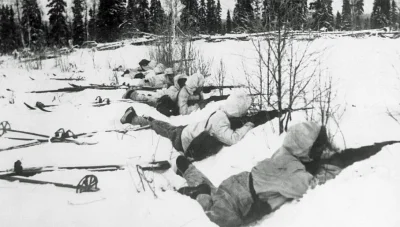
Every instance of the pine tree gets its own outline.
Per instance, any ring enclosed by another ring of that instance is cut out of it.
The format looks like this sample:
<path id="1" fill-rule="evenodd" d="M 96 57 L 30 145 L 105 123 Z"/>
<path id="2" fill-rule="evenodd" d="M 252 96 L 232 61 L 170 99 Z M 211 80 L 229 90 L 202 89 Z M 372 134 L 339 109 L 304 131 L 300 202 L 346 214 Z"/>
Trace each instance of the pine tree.
<path id="1" fill-rule="evenodd" d="M 364 0 L 357 0 L 357 2 L 355 4 L 355 8 L 354 12 L 355 16 L 355 25 L 357 29 L 361 29 L 362 26 L 361 25 L 362 21 L 361 23 L 361 16 L 364 12 Z"/>
<path id="2" fill-rule="evenodd" d="M 72 36 L 73 40 L 73 44 L 76 44 L 81 45 L 85 39 L 85 29 L 83 19 L 83 13 L 82 15 L 83 9 L 83 0 L 74 0 L 72 9 L 73 15 L 72 31 L 73 35 Z"/>
<path id="3" fill-rule="evenodd" d="M 233 10 L 233 23 L 239 28 L 241 28 L 245 30 L 248 30 L 250 25 L 251 18 L 251 14 L 249 15 L 248 16 L 248 11 L 251 10 L 252 12 L 252 8 L 251 6 L 250 8 L 248 3 L 251 1 L 245 0 L 236 0 L 235 8 Z"/>
<path id="4" fill-rule="evenodd" d="M 96 22 L 96 17 L 95 13 L 93 9 L 90 9 L 89 12 L 89 16 L 90 18 L 88 23 L 89 37 L 90 40 L 96 40 L 96 27 L 97 29 Z"/>
<path id="5" fill-rule="evenodd" d="M 28 44 L 32 49 L 37 50 L 38 50 L 43 47 L 43 39 L 42 22 L 41 13 L 39 9 L 39 7 L 37 3 L 37 0 L 23 0 L 22 3 L 22 18 L 21 20 L 25 35 L 25 37 L 27 37 Z"/>
<path id="6" fill-rule="evenodd" d="M 351 8 L 349 0 L 343 0 L 342 11 L 342 29 L 345 30 L 350 30 L 352 26 L 351 21 Z"/>
<path id="7" fill-rule="evenodd" d="M 398 10 L 397 5 L 395 1 L 396 0 L 392 0 L 390 12 L 390 23 L 393 28 L 397 29 L 398 25 Z"/>
<path id="8" fill-rule="evenodd" d="M 48 0 L 51 2 L 46 6 L 50 8 L 48 12 L 50 29 L 51 43 L 59 47 L 64 46 L 67 44 L 67 34 L 68 30 L 66 22 L 66 15 L 65 17 L 66 12 L 65 10 L 66 4 L 64 0 Z"/>
<path id="9" fill-rule="evenodd" d="M 156 10 L 157 4 L 157 0 L 152 0 L 150 1 L 149 16 L 149 30 L 151 33 L 155 33 L 155 32 L 157 25 L 156 17 L 157 9 Z"/>
<path id="10" fill-rule="evenodd" d="M 336 19 L 335 26 L 336 30 L 341 30 L 342 24 L 342 17 L 339 11 L 338 11 L 336 15 Z"/>
<path id="11" fill-rule="evenodd" d="M 271 23 L 273 16 L 273 12 L 271 5 L 272 5 L 270 1 L 269 0 L 265 0 L 263 1 L 262 14 L 262 21 L 261 26 L 265 28 L 268 31 L 270 31 L 271 27 Z"/>
<path id="12" fill-rule="evenodd" d="M 15 18 L 15 14 L 13 9 L 10 5 L 8 14 L 9 26 L 9 36 L 10 38 L 8 46 L 9 46 L 9 50 L 11 51 L 19 47 L 19 42 L 17 30 L 17 26 L 14 19 Z"/>
<path id="13" fill-rule="evenodd" d="M 146 0 L 139 0 L 138 9 L 137 7 L 138 12 L 136 15 L 136 23 L 137 27 L 140 31 L 147 32 L 148 32 L 149 24 L 148 25 L 150 15 L 149 10 L 148 1 Z"/>
<path id="14" fill-rule="evenodd" d="M 254 21 L 254 13 L 253 4 L 253 0 L 243 0 L 243 5 L 245 14 L 244 17 L 246 22 L 246 26 L 248 29 L 248 30 L 252 29 Z"/>
<path id="15" fill-rule="evenodd" d="M 305 25 L 307 21 L 307 10 L 308 12 L 307 4 L 307 0 L 292 0 L 288 2 L 289 11 L 287 13 L 291 15 L 288 17 L 291 27 L 295 30 L 301 30 Z M 323 4 L 326 8 L 329 4 L 329 3 L 323 0 Z M 327 12 L 332 12 L 328 9 L 327 8 Z M 331 4 L 330 2 L 330 6 L 331 8 Z"/>
<path id="16" fill-rule="evenodd" d="M 199 10 L 197 0 L 181 0 L 181 1 L 184 6 L 184 7 L 181 12 L 180 21 L 182 25 L 182 29 L 190 33 L 195 33 L 199 31 L 199 14 L 198 16 Z"/>
<path id="17" fill-rule="evenodd" d="M 165 19 L 165 14 L 163 9 L 159 0 L 151 0 L 150 12 L 149 27 L 150 32 L 154 33 L 158 33 L 164 29 Z"/>
<path id="18" fill-rule="evenodd" d="M 375 0 L 373 4 L 373 8 L 371 16 L 371 27 L 374 28 L 381 28 L 389 25 L 390 23 L 390 0 Z"/>
<path id="19" fill-rule="evenodd" d="M 233 21 L 234 27 L 243 27 L 242 19 L 243 11 L 242 5 L 241 2 L 243 0 L 236 0 L 236 3 L 233 12 Z"/>
<path id="20" fill-rule="evenodd" d="M 3 5 L 0 9 L 0 52 L 3 53 L 11 53 L 14 49 L 18 48 L 19 36 L 18 38 L 17 30 L 17 26 L 14 20 L 14 16 L 15 16 L 14 12 L 11 6 L 7 5 Z"/>
<path id="21" fill-rule="evenodd" d="M 363 23 L 363 29 L 371 29 L 370 18 L 366 17 L 368 18 L 364 18 Z"/>
<path id="22" fill-rule="evenodd" d="M 44 36 L 43 34 L 45 40 L 45 44 L 46 46 L 50 46 L 51 44 L 51 40 L 50 40 L 51 38 L 49 26 L 48 21 L 44 21 L 42 27 L 43 32 Z"/>
<path id="23" fill-rule="evenodd" d="M 230 14 L 230 13 L 229 9 L 227 12 L 226 27 L 226 31 L 227 33 L 231 33 L 232 29 L 232 22 Z"/>
<path id="24" fill-rule="evenodd" d="M 5 53 L 7 52 L 6 47 L 7 47 L 8 39 L 7 33 L 8 31 L 7 27 L 8 27 L 7 23 L 8 23 L 7 17 L 6 10 L 4 5 L 3 4 L 0 10 L 0 49 L 1 53 Z"/>
<path id="25" fill-rule="evenodd" d="M 207 15 L 206 20 L 207 18 L 207 23 L 208 33 L 210 34 L 214 34 L 216 31 L 216 17 L 215 12 L 216 12 L 215 8 L 216 8 L 214 0 L 207 0 Z"/>
<path id="26" fill-rule="evenodd" d="M 198 17 L 199 22 L 199 26 L 200 32 L 207 32 L 207 10 L 205 2 L 205 0 L 201 0 L 200 3 Z"/>
<path id="27" fill-rule="evenodd" d="M 221 7 L 220 0 L 218 0 L 217 3 L 216 10 L 215 8 L 216 23 L 215 21 L 216 25 L 216 31 L 219 33 L 221 33 L 222 27 L 222 22 L 221 15 L 222 11 Z"/>
<path id="28" fill-rule="evenodd" d="M 136 23 L 139 13 L 139 6 L 138 1 L 140 0 L 128 0 L 128 3 L 126 11 L 127 11 L 126 16 L 126 21 L 130 21 L 131 22 Z"/>
<path id="29" fill-rule="evenodd" d="M 332 4 L 332 0 L 318 0 L 314 2 L 315 12 L 313 15 L 313 20 L 314 18 L 313 25 L 313 29 L 316 30 L 320 30 L 321 28 L 325 28 L 329 30 L 333 30 L 333 21 Z"/>
<path id="30" fill-rule="evenodd" d="M 119 26 L 123 21 L 125 17 L 126 13 L 125 8 L 125 0 L 100 0 L 100 3 L 97 18 L 98 16 L 97 22 L 96 20 L 98 32 L 97 35 L 97 40 L 105 42 L 115 41 L 119 37 L 120 33 Z"/>

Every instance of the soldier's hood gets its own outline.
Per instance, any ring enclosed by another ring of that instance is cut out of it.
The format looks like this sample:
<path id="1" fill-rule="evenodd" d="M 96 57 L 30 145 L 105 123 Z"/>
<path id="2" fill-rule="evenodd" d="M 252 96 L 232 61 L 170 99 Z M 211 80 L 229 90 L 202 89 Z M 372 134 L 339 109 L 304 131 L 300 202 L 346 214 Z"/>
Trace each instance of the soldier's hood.
<path id="1" fill-rule="evenodd" d="M 157 65 L 154 69 L 155 74 L 160 74 L 164 72 L 165 68 L 165 66 L 161 63 L 157 64 Z"/>
<path id="2" fill-rule="evenodd" d="M 183 78 L 187 78 L 188 77 L 184 74 L 178 74 L 180 75 L 176 75 L 174 78 L 174 85 L 179 91 L 180 87 L 178 83 L 178 80 Z"/>
<path id="3" fill-rule="evenodd" d="M 304 122 L 292 126 L 288 129 L 287 133 L 284 139 L 282 147 L 276 155 L 280 155 L 278 154 L 287 152 L 298 158 L 305 157 L 303 158 L 309 157 L 309 153 L 313 145 L 317 139 L 320 131 L 321 130 L 321 126 L 313 122 Z"/>
<path id="4" fill-rule="evenodd" d="M 241 90 L 237 91 L 236 91 L 228 97 L 220 108 L 223 111 L 230 117 L 240 117 L 247 113 L 248 110 L 251 105 L 252 101 L 251 97 Z"/>
<path id="5" fill-rule="evenodd" d="M 203 87 L 205 80 L 204 76 L 203 75 L 199 73 L 192 74 L 194 75 L 189 76 L 186 82 L 185 86 L 190 94 L 193 95 L 194 92 L 197 88 L 202 87 Z"/>

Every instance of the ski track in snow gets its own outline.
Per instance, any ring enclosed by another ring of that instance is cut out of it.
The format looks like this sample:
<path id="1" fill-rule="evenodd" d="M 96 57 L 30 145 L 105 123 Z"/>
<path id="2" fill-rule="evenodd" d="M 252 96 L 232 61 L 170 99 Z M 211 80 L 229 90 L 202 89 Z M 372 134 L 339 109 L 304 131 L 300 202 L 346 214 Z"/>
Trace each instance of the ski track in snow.
<path id="1" fill-rule="evenodd" d="M 0 181 L 0 214 L 1 226 L 86 226 L 215 226 L 208 219 L 197 202 L 174 191 L 185 183 L 183 179 L 177 176 L 170 170 L 165 173 L 147 173 L 146 177 L 155 191 L 157 199 L 145 182 L 145 191 L 136 172 L 136 165 L 153 160 L 167 160 L 176 155 L 169 140 L 160 137 L 150 130 L 143 130 L 122 135 L 114 132 L 96 134 L 92 137 L 81 140 L 99 143 L 82 147 L 74 144 L 46 144 L 15 150 L 0 152 L 0 169 L 11 169 L 15 160 L 21 160 L 24 167 L 51 166 L 126 165 L 126 170 L 94 173 L 99 179 L 100 192 L 77 194 L 72 190 L 48 185 L 37 185 Z M 400 140 L 400 125 L 386 114 L 387 109 L 400 112 L 400 40 L 339 38 L 335 39 L 324 38 L 316 40 L 312 47 L 316 50 L 327 48 L 320 60 L 328 75 L 333 76 L 337 93 L 334 103 L 346 110 L 340 121 L 340 134 L 335 124 L 331 122 L 329 129 L 336 132 L 334 142 L 341 148 L 354 148 L 383 141 Z M 107 106 L 93 108 L 91 104 L 98 95 L 119 101 L 125 90 L 87 90 L 76 93 L 56 93 L 32 94 L 27 91 L 54 89 L 68 87 L 68 81 L 55 81 L 48 78 L 69 78 L 73 73 L 64 73 L 54 67 L 54 59 L 43 61 L 43 70 L 25 70 L 22 64 L 18 64 L 11 59 L 6 59 L 0 70 L 0 121 L 9 121 L 13 129 L 28 131 L 50 135 L 60 128 L 70 129 L 75 133 L 127 128 L 118 122 L 127 107 L 133 106 L 139 114 L 145 114 L 180 126 L 208 117 L 221 103 L 212 103 L 203 110 L 190 115 L 167 118 L 148 106 L 136 103 L 117 102 Z M 336 179 L 307 192 L 302 199 L 289 203 L 251 226 L 363 226 L 400 226 L 400 193 L 400 144 L 384 147 L 382 152 L 365 161 L 357 163 L 343 171 Z M 217 155 L 195 164 L 216 186 L 231 175 L 244 171 L 248 171 L 259 161 L 271 156 L 281 144 L 284 135 L 278 136 L 277 122 L 273 121 L 252 130 L 238 144 L 225 148 Z M 114 74 L 109 66 L 135 67 L 138 61 L 148 56 L 148 46 L 126 46 L 117 50 L 92 53 L 87 50 L 78 50 L 65 59 L 85 72 L 77 75 L 86 77 L 86 81 L 71 81 L 76 84 L 103 83 L 109 84 Z M 244 83 L 243 64 L 250 68 L 254 65 L 251 59 L 255 52 L 251 42 L 226 41 L 218 44 L 199 41 L 195 44 L 207 58 L 214 58 L 212 67 L 215 71 L 222 57 L 226 65 L 228 83 Z M 30 178 L 76 185 L 82 177 L 93 172 L 82 170 L 67 170 L 39 174 Z M 36 101 L 59 105 L 48 113 L 38 110 L 29 110 L 23 103 L 34 106 Z M 0 149 L 21 143 L 0 138 Z M 304 114 L 298 112 L 293 115 L 293 124 L 305 120 Z M 21 136 L 14 133 L 7 133 L 6 136 Z"/>

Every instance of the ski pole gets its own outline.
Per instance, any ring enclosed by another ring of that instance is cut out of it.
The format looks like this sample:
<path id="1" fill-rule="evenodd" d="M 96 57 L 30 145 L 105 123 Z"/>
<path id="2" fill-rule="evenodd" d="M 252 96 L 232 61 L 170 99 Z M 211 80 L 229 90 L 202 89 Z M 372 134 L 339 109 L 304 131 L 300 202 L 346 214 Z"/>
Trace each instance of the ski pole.
<path id="1" fill-rule="evenodd" d="M 4 176 L 0 176 L 0 179 L 12 182 L 17 181 L 24 183 L 37 184 L 51 184 L 58 187 L 68 188 L 75 189 L 76 193 L 89 192 L 95 192 L 99 190 L 100 189 L 96 186 L 98 185 L 98 180 L 96 176 L 94 175 L 87 175 L 81 179 L 77 185 L 66 184 L 62 183 L 52 182 L 37 180 L 30 179 L 26 178 L 22 178 L 8 175 L 2 175 Z"/>
<path id="2" fill-rule="evenodd" d="M 0 123 L 1 128 L 0 137 L 6 133 L 7 132 L 12 132 L 24 134 L 37 136 L 45 138 L 50 138 L 50 136 L 29 132 L 24 131 L 16 130 L 11 129 L 11 127 L 8 121 L 4 121 Z"/>

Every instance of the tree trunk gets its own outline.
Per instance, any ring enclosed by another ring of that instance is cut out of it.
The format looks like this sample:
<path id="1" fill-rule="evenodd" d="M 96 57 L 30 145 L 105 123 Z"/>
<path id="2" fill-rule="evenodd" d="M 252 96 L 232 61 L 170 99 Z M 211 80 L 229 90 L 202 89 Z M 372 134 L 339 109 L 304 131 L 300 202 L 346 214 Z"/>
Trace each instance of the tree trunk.
<path id="1" fill-rule="evenodd" d="M 17 12 L 18 19 L 20 30 L 19 28 L 20 32 L 21 43 L 23 47 L 24 49 L 25 47 L 25 42 L 23 33 L 23 29 L 20 16 L 19 1 L 20 0 L 16 0 L 16 4 Z"/>

